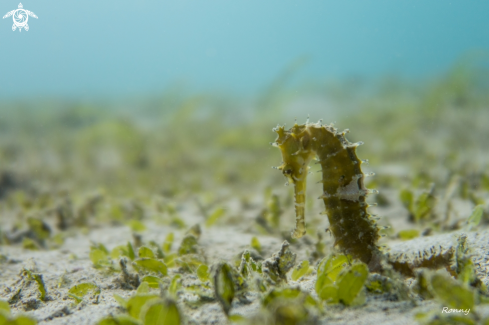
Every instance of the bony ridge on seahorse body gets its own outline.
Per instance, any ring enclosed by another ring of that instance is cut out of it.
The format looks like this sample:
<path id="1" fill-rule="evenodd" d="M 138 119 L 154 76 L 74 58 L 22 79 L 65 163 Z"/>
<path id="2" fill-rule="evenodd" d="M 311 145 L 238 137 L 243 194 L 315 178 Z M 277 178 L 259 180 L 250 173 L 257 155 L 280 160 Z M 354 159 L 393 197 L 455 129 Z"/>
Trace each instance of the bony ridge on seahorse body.
<path id="1" fill-rule="evenodd" d="M 379 193 L 375 190 L 366 189 L 364 185 L 364 175 L 361 169 L 362 160 L 356 156 L 356 147 L 364 143 L 351 143 L 344 137 L 348 130 L 339 133 L 332 125 L 323 126 L 320 121 L 317 123 L 295 124 L 290 130 L 285 130 L 284 126 L 278 126 L 272 130 L 279 134 L 273 145 L 279 148 L 282 154 L 283 164 L 277 168 L 287 177 L 289 183 L 294 184 L 295 199 L 296 225 L 291 237 L 300 238 L 306 233 L 305 222 L 305 204 L 306 182 L 310 161 L 315 157 L 321 165 L 323 193 L 319 198 L 323 200 L 326 208 L 324 212 L 328 217 L 331 231 L 335 239 L 335 244 L 344 252 L 368 264 L 375 263 L 378 250 L 379 229 L 367 211 L 368 205 L 366 201 L 367 193 Z"/>

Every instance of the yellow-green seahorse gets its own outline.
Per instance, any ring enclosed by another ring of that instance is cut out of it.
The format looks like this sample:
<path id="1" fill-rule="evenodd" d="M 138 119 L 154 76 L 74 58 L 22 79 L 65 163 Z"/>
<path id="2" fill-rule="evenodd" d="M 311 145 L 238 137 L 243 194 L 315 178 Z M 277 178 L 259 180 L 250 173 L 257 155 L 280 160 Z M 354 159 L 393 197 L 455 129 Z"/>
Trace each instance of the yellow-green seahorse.
<path id="1" fill-rule="evenodd" d="M 282 125 L 272 129 L 279 135 L 273 145 L 279 148 L 282 154 L 283 164 L 277 168 L 281 170 L 290 183 L 294 185 L 295 198 L 296 225 L 291 237 L 300 238 L 306 233 L 305 220 L 305 204 L 306 182 L 310 161 L 315 157 L 322 168 L 322 175 L 323 193 L 320 197 L 324 202 L 326 208 L 324 212 L 328 217 L 331 231 L 335 239 L 335 245 L 342 251 L 368 264 L 378 260 L 373 257 L 378 250 L 379 229 L 367 211 L 369 205 L 366 201 L 366 195 L 377 191 L 364 188 L 364 174 L 361 169 L 362 161 L 356 156 L 356 147 L 363 143 L 351 143 L 344 137 L 348 130 L 339 133 L 332 125 L 321 125 L 321 120 L 317 123 L 296 124 L 287 131 Z"/>

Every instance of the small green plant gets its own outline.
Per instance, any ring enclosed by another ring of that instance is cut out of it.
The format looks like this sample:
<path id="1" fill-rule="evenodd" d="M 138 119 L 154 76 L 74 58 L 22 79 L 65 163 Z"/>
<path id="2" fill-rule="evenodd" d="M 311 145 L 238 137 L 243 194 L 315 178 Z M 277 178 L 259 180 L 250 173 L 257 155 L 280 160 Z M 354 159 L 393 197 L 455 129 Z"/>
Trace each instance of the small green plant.
<path id="1" fill-rule="evenodd" d="M 434 208 L 436 204 L 435 189 L 434 184 L 432 184 L 429 190 L 423 192 L 416 198 L 411 190 L 405 189 L 400 192 L 400 197 L 401 201 L 405 207 L 409 212 L 409 219 L 413 222 L 425 222 L 434 218 Z"/>
<path id="2" fill-rule="evenodd" d="M 189 254 L 197 254 L 199 253 L 197 239 L 194 235 L 188 235 L 184 237 L 178 250 L 178 255 L 181 256 Z"/>
<path id="3" fill-rule="evenodd" d="M 168 299 L 155 299 L 149 301 L 143 305 L 139 318 L 143 323 L 145 325 L 178 325 L 182 324 L 182 318 L 179 310 L 174 300 Z"/>
<path id="4" fill-rule="evenodd" d="M 266 259 L 262 264 L 262 272 L 267 282 L 273 285 L 276 285 L 287 281 L 286 275 L 289 271 L 295 265 L 296 255 L 290 249 L 288 241 L 284 241 L 281 248 L 278 252 L 273 254 L 271 258 Z"/>
<path id="5" fill-rule="evenodd" d="M 409 229 L 407 230 L 402 230 L 398 232 L 398 237 L 403 240 L 409 240 L 419 237 L 419 230 L 415 229 Z"/>
<path id="6" fill-rule="evenodd" d="M 118 316 L 109 316 L 101 320 L 96 324 L 98 325 L 141 325 L 140 321 L 129 316 L 125 315 L 120 315 Z"/>
<path id="7" fill-rule="evenodd" d="M 103 244 L 99 243 L 93 243 L 90 248 L 90 252 L 89 256 L 95 268 L 111 268 L 112 266 L 112 262 L 110 259 L 110 254 L 106 247 Z"/>
<path id="8" fill-rule="evenodd" d="M 217 265 L 215 274 L 213 279 L 213 283 L 216 296 L 222 307 L 226 315 L 229 315 L 230 310 L 232 302 L 235 296 L 235 292 L 236 290 L 235 285 L 235 281 L 232 270 L 232 266 L 226 263 L 221 263 Z"/>
<path id="9" fill-rule="evenodd" d="M 203 264 L 201 264 L 197 269 L 196 273 L 199 278 L 202 282 L 206 282 L 210 280 L 209 268 L 207 265 Z"/>
<path id="10" fill-rule="evenodd" d="M 111 251 L 110 256 L 112 259 L 116 259 L 122 256 L 126 256 L 127 257 L 131 260 L 135 260 L 136 256 L 133 246 L 131 242 L 127 242 L 127 244 L 125 245 L 121 245 L 116 247 Z"/>
<path id="11" fill-rule="evenodd" d="M 207 226 L 205 227 L 210 227 L 217 223 L 225 214 L 226 210 L 224 208 L 220 207 L 221 208 L 217 208 L 207 219 L 205 224 Z"/>
<path id="12" fill-rule="evenodd" d="M 479 224 L 482 219 L 484 212 L 484 205 L 481 204 L 476 206 L 473 210 L 471 215 L 470 216 L 467 221 L 467 225 L 466 227 L 468 231 L 475 229 Z"/>
<path id="13" fill-rule="evenodd" d="M 252 237 L 250 246 L 254 249 L 259 253 L 262 253 L 262 248 L 260 243 L 257 237 L 255 236 L 253 237 Z"/>
<path id="14" fill-rule="evenodd" d="M 458 309 L 473 309 L 475 302 L 475 296 L 473 291 L 466 287 L 462 284 L 444 275 L 440 274 L 433 274 L 430 281 L 433 292 L 437 298 L 445 305 L 451 308 Z"/>
<path id="15" fill-rule="evenodd" d="M 250 252 L 246 249 L 242 254 L 240 263 L 238 269 L 239 274 L 246 279 L 254 277 L 252 276 L 254 275 L 261 274 L 262 272 L 261 264 L 254 261 L 254 260 L 251 256 Z"/>
<path id="16" fill-rule="evenodd" d="M 140 246 L 138 250 L 138 254 L 139 258 L 149 258 L 154 259 L 155 257 L 155 255 L 152 249 L 146 246 Z"/>
<path id="17" fill-rule="evenodd" d="M 133 220 L 128 221 L 126 224 L 130 227 L 133 232 L 142 232 L 146 230 L 147 229 L 146 227 L 141 221 L 133 219 Z"/>
<path id="18" fill-rule="evenodd" d="M 152 288 L 159 288 L 160 284 L 162 284 L 161 278 L 156 276 L 148 275 L 147 275 L 142 278 L 141 277 L 141 282 L 145 282 L 146 283 Z"/>
<path id="19" fill-rule="evenodd" d="M 159 296 L 155 294 L 147 293 L 137 293 L 128 299 L 126 305 L 125 309 L 126 308 L 129 315 L 134 318 L 139 319 L 142 310 L 144 305 L 149 301 L 156 299 L 159 299 Z"/>
<path id="20" fill-rule="evenodd" d="M 164 242 L 162 246 L 164 253 L 169 253 L 171 250 L 174 239 L 174 235 L 171 231 L 166 237 Z"/>
<path id="21" fill-rule="evenodd" d="M 363 304 L 365 299 L 364 285 L 369 274 L 367 266 L 363 263 L 357 263 L 349 265 L 351 258 L 343 255 L 336 256 L 332 255 L 331 257 L 323 259 L 320 263 L 318 267 L 316 285 L 316 291 L 321 299 L 329 303 L 342 303 L 346 305 L 356 305 Z"/>
<path id="22" fill-rule="evenodd" d="M 2 309 L 2 307 L 0 307 L 0 325 L 36 325 L 37 321 L 34 319 L 26 315 L 22 315 L 12 316 L 10 313 L 10 309 Z"/>
<path id="23" fill-rule="evenodd" d="M 297 281 L 300 278 L 312 272 L 313 270 L 313 268 L 309 266 L 309 261 L 307 260 L 305 260 L 295 268 L 292 273 L 291 278 L 293 281 Z"/>
<path id="24" fill-rule="evenodd" d="M 307 293 L 296 287 L 289 288 L 274 288 L 265 295 L 262 300 L 262 310 L 255 317 L 250 319 L 248 324 L 317 324 L 318 317 L 322 312 L 322 308 L 320 304 Z"/>
<path id="25" fill-rule="evenodd" d="M 424 324 L 432 325 L 445 324 L 485 324 L 486 320 L 481 322 L 480 316 L 475 308 L 479 299 L 476 291 L 465 285 L 461 281 L 457 281 L 442 272 L 430 272 L 425 270 L 418 273 L 418 280 L 415 288 L 417 293 L 426 299 L 435 298 L 443 307 L 447 314 L 440 314 L 439 312 L 419 313 L 415 317 Z M 449 314 L 452 312 L 457 312 L 454 314 Z"/>
<path id="26" fill-rule="evenodd" d="M 168 274 L 167 267 L 164 262 L 154 258 L 150 258 L 142 257 L 144 258 L 139 258 L 135 260 L 134 259 L 133 265 L 138 271 L 142 271 L 155 273 L 161 276 L 165 276 Z"/>
<path id="27" fill-rule="evenodd" d="M 36 283 L 38 287 L 39 294 L 39 298 L 44 301 L 46 298 L 47 292 L 45 284 L 43 280 L 43 278 L 42 274 L 33 273 L 33 272 L 29 270 L 24 268 L 23 271 L 24 276 L 29 278 L 30 280 L 34 280 Z"/>
<path id="28" fill-rule="evenodd" d="M 90 296 L 96 300 L 94 301 L 98 301 L 101 290 L 96 284 L 88 282 L 84 283 L 81 283 L 70 288 L 68 292 L 68 296 L 73 299 L 74 299 L 77 304 L 83 301 L 84 297 L 89 296 Z"/>
<path id="29" fill-rule="evenodd" d="M 169 294 L 173 297 L 177 297 L 177 294 L 178 292 L 181 288 L 181 276 L 180 274 L 176 274 L 173 278 L 168 289 Z"/>

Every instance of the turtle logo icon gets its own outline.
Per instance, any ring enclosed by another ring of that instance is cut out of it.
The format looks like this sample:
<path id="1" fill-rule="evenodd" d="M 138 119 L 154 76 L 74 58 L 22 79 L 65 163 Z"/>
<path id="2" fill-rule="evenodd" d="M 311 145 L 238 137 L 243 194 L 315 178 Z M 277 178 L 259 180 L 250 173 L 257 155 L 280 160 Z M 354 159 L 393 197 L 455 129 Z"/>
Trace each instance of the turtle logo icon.
<path id="1" fill-rule="evenodd" d="M 33 12 L 23 9 L 23 4 L 19 2 L 18 9 L 9 12 L 2 18 L 4 19 L 8 17 L 13 16 L 13 20 L 14 24 L 12 26 L 12 30 L 14 31 L 18 28 L 20 33 L 23 27 L 27 32 L 29 29 L 29 25 L 27 24 L 28 20 L 28 16 L 30 16 L 37 19 L 38 18 Z"/>

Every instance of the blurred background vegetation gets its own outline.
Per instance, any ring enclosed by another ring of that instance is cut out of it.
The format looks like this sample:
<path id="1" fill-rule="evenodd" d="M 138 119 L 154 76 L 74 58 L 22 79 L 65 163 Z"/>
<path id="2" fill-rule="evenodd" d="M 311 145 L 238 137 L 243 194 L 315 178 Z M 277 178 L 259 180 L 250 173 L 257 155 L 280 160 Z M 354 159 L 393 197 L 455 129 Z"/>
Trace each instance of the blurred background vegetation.
<path id="1" fill-rule="evenodd" d="M 403 188 L 426 189 L 434 182 L 439 189 L 444 189 L 455 174 L 462 176 L 467 187 L 478 188 L 488 185 L 488 153 L 487 131 L 489 99 L 487 71 L 473 58 L 464 58 L 438 78 L 421 83 L 413 83 L 394 76 L 387 76 L 374 85 L 363 86 L 351 79 L 341 83 L 318 83 L 295 87 L 288 86 L 288 79 L 300 69 L 301 60 L 294 61 L 267 87 L 255 98 L 240 98 L 220 93 L 190 93 L 181 87 L 170 88 L 160 95 L 149 98 L 129 98 L 123 102 L 97 101 L 86 102 L 53 100 L 2 102 L 0 153 L 1 167 L 0 194 L 3 198 L 13 193 L 46 199 L 46 206 L 64 196 L 83 201 L 88 196 L 106 195 L 147 201 L 156 195 L 177 202 L 188 202 L 200 194 L 211 200 L 238 198 L 245 205 L 258 193 L 268 192 L 267 188 L 280 189 L 285 181 L 282 174 L 269 168 L 281 163 L 279 151 L 269 145 L 276 137 L 271 130 L 277 123 L 291 126 L 296 118 L 301 124 L 310 116 L 311 121 L 336 122 L 337 128 L 350 128 L 349 140 L 366 142 L 359 150 L 360 157 L 371 161 L 367 169 L 377 171 L 377 176 L 369 179 L 374 187 L 399 190 Z M 308 189 L 316 194 L 320 189 L 311 184 Z M 320 208 L 318 203 L 310 203 L 311 207 Z M 311 175 L 311 183 L 317 180 Z"/>

